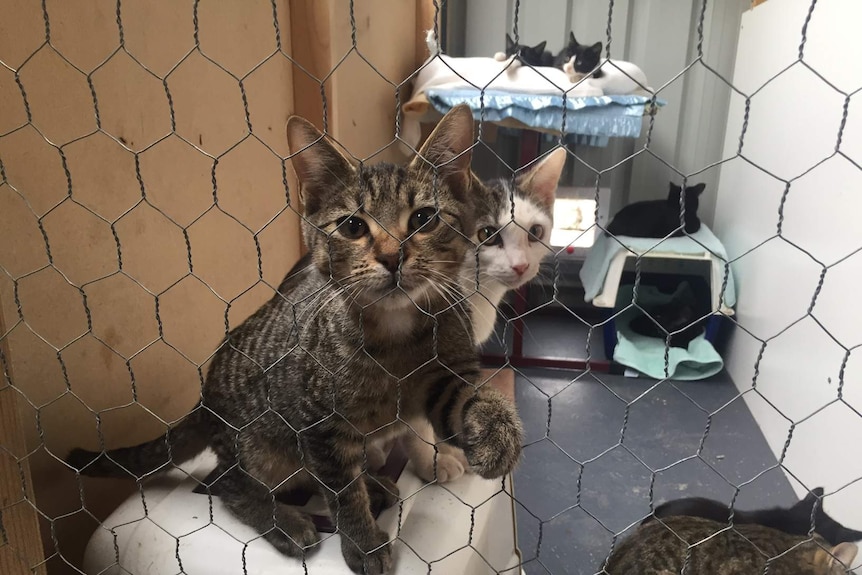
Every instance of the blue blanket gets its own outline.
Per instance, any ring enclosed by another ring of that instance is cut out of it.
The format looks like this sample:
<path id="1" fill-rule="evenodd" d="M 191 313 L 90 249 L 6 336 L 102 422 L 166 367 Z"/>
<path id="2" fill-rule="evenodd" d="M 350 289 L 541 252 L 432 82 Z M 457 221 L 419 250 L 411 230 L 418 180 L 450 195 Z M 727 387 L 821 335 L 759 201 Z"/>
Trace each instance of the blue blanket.
<path id="1" fill-rule="evenodd" d="M 491 90 L 465 89 L 432 89 L 427 90 L 426 97 L 440 113 L 445 113 L 458 104 L 465 103 L 471 107 L 475 118 L 495 122 L 510 118 L 534 128 L 595 137 L 597 145 L 607 145 L 607 137 L 622 137 L 635 138 L 640 135 L 645 107 L 650 106 L 651 98 L 639 95 L 625 95 L 578 97 L 565 97 L 548 94 L 522 94 Z M 658 99 L 655 104 L 660 107 L 667 103 Z"/>

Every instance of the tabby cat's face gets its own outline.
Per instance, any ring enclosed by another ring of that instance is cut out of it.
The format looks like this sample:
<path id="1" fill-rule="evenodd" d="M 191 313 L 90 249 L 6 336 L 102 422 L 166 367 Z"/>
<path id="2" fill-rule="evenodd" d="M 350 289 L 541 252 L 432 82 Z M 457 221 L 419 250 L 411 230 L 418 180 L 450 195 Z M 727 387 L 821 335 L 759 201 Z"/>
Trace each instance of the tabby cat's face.
<path id="1" fill-rule="evenodd" d="M 292 160 L 302 185 L 305 204 L 304 233 L 315 265 L 362 305 L 378 303 L 390 308 L 398 308 L 442 296 L 437 285 L 455 282 L 475 225 L 469 201 L 469 147 L 472 143 L 472 118 L 469 112 L 456 108 L 440 122 L 414 161 L 406 167 L 384 164 L 356 167 L 349 162 L 308 123 L 292 121 L 288 128 L 291 149 L 301 150 Z M 432 165 L 438 166 L 436 176 Z"/>
<path id="2" fill-rule="evenodd" d="M 320 210 L 308 216 L 311 223 L 324 233 L 314 232 L 309 235 L 315 262 L 341 284 L 363 304 L 384 298 L 389 306 L 404 305 L 425 297 L 434 283 L 440 283 L 456 277 L 469 242 L 467 238 L 472 227 L 472 221 L 466 204 L 444 186 L 437 186 L 437 192 L 429 179 L 420 171 L 388 165 L 380 165 L 362 169 Z"/>

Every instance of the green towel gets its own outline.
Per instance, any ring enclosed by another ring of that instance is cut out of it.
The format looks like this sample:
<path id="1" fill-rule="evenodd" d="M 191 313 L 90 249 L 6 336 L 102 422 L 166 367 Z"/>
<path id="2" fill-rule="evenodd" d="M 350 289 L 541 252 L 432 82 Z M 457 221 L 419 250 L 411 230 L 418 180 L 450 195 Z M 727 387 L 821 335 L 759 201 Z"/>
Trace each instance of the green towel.
<path id="1" fill-rule="evenodd" d="M 643 336 L 633 332 L 629 327 L 629 323 L 640 314 L 638 308 L 630 308 L 615 319 L 618 341 L 613 354 L 614 361 L 657 379 L 694 380 L 704 379 L 716 374 L 723 368 L 723 360 L 703 333 L 692 340 L 686 349 L 675 347 L 669 348 L 667 368 L 665 364 L 666 343 L 663 339 Z M 662 293 L 652 286 L 639 287 L 638 303 L 645 306 L 652 302 L 661 303 L 673 296 Z M 632 286 L 620 286 L 617 302 L 623 305 L 632 301 Z"/>

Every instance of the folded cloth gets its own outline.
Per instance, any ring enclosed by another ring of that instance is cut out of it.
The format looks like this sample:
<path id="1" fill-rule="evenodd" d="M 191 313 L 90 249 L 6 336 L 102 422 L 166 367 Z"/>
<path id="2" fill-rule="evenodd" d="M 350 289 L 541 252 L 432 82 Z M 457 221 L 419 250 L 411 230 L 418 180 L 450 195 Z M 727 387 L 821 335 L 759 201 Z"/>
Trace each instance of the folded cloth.
<path id="1" fill-rule="evenodd" d="M 492 90 L 481 91 L 474 88 L 446 89 L 433 88 L 426 91 L 427 100 L 442 114 L 458 104 L 466 103 L 473 110 L 475 118 L 498 123 L 510 117 L 529 127 L 568 134 L 579 134 L 592 136 L 636 138 L 640 135 L 645 109 L 652 102 L 649 97 L 637 95 L 609 96 L 586 96 L 568 95 L 564 98 L 560 93 L 531 94 Z M 660 106 L 665 103 L 660 101 L 656 104 Z"/>
<path id="2" fill-rule="evenodd" d="M 621 314 L 615 320 L 618 341 L 613 354 L 614 361 L 657 379 L 694 380 L 704 379 L 716 374 L 723 368 L 723 360 L 703 333 L 699 335 L 689 342 L 687 348 L 673 347 L 666 349 L 666 340 L 637 334 L 630 328 L 630 323 L 642 314 L 637 308 L 632 307 Z M 649 301 L 660 301 L 670 298 L 652 286 L 640 286 L 637 301 L 642 305 L 649 305 Z M 632 286 L 621 286 L 620 297 L 631 302 Z M 664 360 L 667 351 L 667 366 Z"/>
<path id="3" fill-rule="evenodd" d="M 579 274 L 585 291 L 585 301 L 590 302 L 602 291 L 607 273 L 613 259 L 623 252 L 631 256 L 647 253 L 657 256 L 664 255 L 671 257 L 676 254 L 693 255 L 703 255 L 711 253 L 714 257 L 713 264 L 713 272 L 717 278 L 724 278 L 725 264 L 728 260 L 726 249 L 721 242 L 704 223 L 700 229 L 689 236 L 674 237 L 663 240 L 652 238 L 641 238 L 624 236 L 609 237 L 600 232 L 588 254 Z M 732 309 L 736 303 L 735 281 L 732 272 L 728 269 L 727 284 L 724 290 L 723 305 Z M 720 280 L 717 288 L 721 287 Z"/>

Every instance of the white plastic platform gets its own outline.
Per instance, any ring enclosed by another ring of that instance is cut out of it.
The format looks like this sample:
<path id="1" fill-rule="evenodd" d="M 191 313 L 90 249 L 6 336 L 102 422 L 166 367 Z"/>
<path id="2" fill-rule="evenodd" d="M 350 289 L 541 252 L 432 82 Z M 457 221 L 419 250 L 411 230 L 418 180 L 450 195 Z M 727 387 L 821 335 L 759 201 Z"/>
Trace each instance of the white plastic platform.
<path id="1" fill-rule="evenodd" d="M 702 224 L 697 232 L 684 236 L 661 239 L 620 236 L 614 239 L 599 233 L 579 273 L 585 292 L 585 300 L 600 308 L 615 309 L 621 278 L 629 259 L 641 258 L 641 271 L 646 272 L 678 275 L 691 272 L 692 262 L 701 262 L 708 266 L 711 296 L 711 309 L 729 316 L 734 314 L 733 309 L 736 303 L 735 281 L 731 269 L 722 302 L 721 294 L 724 281 L 727 256 L 724 246 L 706 225 Z"/>
<path id="2" fill-rule="evenodd" d="M 711 309 L 719 310 L 719 298 L 724 277 L 724 262 L 707 252 L 699 254 L 685 254 L 653 250 L 639 255 L 642 259 L 665 260 L 662 264 L 664 273 L 675 273 L 672 269 L 675 266 L 683 267 L 686 262 L 697 261 L 709 262 L 710 268 Z M 616 305 L 621 276 L 625 269 L 628 257 L 634 260 L 636 256 L 627 251 L 620 251 L 612 258 L 600 293 L 593 298 L 592 303 L 596 307 L 613 309 Z M 721 305 L 720 312 L 731 317 L 735 311 L 726 305 Z"/>
<path id="3" fill-rule="evenodd" d="M 284 556 L 249 527 L 237 521 L 216 496 L 212 498 L 212 523 L 208 495 L 192 492 L 212 469 L 215 462 L 214 455 L 209 450 L 181 467 L 195 479 L 176 469 L 144 485 L 147 515 L 140 494 L 133 495 L 108 517 L 90 540 L 85 553 L 84 570 L 89 575 L 103 574 L 162 575 L 182 572 L 188 575 L 297 574 L 306 572 L 300 561 Z M 445 486 L 425 485 L 412 473 L 409 463 L 397 482 L 403 501 L 400 525 L 398 505 L 384 511 L 377 523 L 392 536 L 396 574 L 489 574 L 502 572 L 519 573 L 520 555 L 517 548 L 511 478 L 507 478 L 504 492 L 502 480 L 491 481 L 469 474 Z M 323 534 L 320 549 L 307 557 L 307 573 L 311 575 L 350 574 L 341 554 L 340 535 Z M 316 496 L 306 507 L 311 511 L 323 503 Z M 115 542 L 119 552 L 119 565 L 116 558 Z"/>

